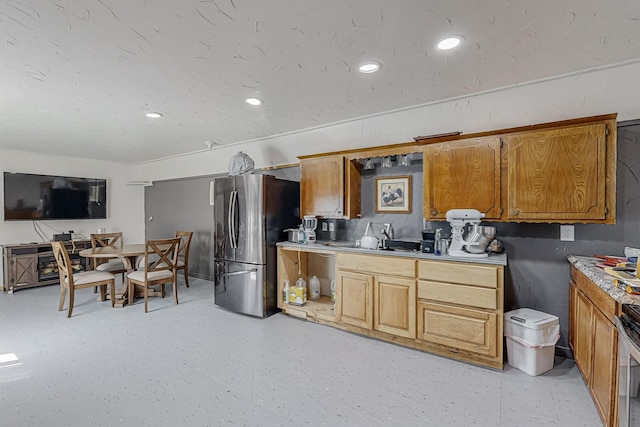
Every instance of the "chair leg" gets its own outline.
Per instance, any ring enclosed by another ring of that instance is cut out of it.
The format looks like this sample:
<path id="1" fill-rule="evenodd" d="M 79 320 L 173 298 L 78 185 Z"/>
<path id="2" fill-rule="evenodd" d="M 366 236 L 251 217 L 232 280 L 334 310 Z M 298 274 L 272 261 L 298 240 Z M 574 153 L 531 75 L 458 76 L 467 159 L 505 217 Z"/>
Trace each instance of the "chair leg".
<path id="1" fill-rule="evenodd" d="M 100 297 L 102 302 L 104 302 L 106 299 L 106 283 L 103 285 L 99 285 L 100 291 Z"/>
<path id="2" fill-rule="evenodd" d="M 127 287 L 128 299 L 128 303 L 130 306 L 133 305 L 134 299 L 134 295 L 135 285 L 128 277 L 127 279 L 127 283 L 128 281 Z"/>
<path id="3" fill-rule="evenodd" d="M 112 280 L 110 283 L 110 291 L 112 307 L 115 307 L 115 301 L 116 297 L 115 292 L 115 280 Z"/>
<path id="4" fill-rule="evenodd" d="M 149 312 L 148 311 L 148 286 L 146 282 L 144 285 L 144 299 L 145 313 Z"/>
<path id="5" fill-rule="evenodd" d="M 74 300 L 74 287 L 70 286 L 69 289 L 69 302 L 68 313 L 67 318 L 71 317 L 73 308 Z"/>
<path id="6" fill-rule="evenodd" d="M 178 304 L 178 295 L 177 282 L 177 278 L 178 277 L 174 276 L 173 284 L 174 302 L 176 304 Z"/>
<path id="7" fill-rule="evenodd" d="M 59 306 L 58 311 L 62 311 L 63 309 L 65 299 L 66 295 L 66 288 L 63 286 L 65 285 L 60 284 L 60 293 Z"/>
<path id="8" fill-rule="evenodd" d="M 187 268 L 184 268 L 183 270 L 184 274 L 185 282 L 187 288 L 189 288 L 188 273 Z"/>

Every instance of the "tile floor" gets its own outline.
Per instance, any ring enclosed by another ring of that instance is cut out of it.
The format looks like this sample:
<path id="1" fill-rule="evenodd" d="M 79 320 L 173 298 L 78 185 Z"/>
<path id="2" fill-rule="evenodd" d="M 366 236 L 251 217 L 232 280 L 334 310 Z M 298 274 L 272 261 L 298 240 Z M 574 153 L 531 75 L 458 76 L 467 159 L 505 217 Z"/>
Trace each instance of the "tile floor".
<path id="1" fill-rule="evenodd" d="M 601 426 L 600 421 L 576 366 L 570 360 L 556 359 L 555 369 L 535 378 L 507 366 L 503 372 L 485 369 L 278 314 L 262 320 L 232 313 L 213 305 L 213 283 L 193 278 L 191 288 L 179 287 L 180 305 L 174 306 L 171 297 L 150 299 L 150 312 L 145 314 L 141 300 L 131 307 L 112 309 L 108 303 L 96 302 L 96 295 L 86 288 L 77 292 L 73 318 L 57 310 L 58 286 L 21 290 L 12 295 L 0 294 L 0 354 L 15 353 L 19 361 L 0 363 L 0 425 L 9 427 L 32 426 L 301 426 L 564 426 Z"/>

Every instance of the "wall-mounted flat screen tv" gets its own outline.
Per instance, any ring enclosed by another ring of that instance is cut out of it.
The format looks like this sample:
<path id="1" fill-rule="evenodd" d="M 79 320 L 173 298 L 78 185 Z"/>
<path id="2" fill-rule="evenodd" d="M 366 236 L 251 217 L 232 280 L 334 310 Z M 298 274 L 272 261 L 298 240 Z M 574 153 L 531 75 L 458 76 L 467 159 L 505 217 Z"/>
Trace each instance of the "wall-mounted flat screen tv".
<path id="1" fill-rule="evenodd" d="M 78 219 L 106 219 L 107 208 L 106 201 L 107 188 L 105 179 L 87 178 L 4 172 L 4 220 L 55 220 Z"/>

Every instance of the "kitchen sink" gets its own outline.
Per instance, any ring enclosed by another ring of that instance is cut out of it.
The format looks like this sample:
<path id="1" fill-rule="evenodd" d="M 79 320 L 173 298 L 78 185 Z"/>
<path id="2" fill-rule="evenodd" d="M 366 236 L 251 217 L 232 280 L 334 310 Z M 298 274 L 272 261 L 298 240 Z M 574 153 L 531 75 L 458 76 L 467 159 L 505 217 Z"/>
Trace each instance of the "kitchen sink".
<path id="1" fill-rule="evenodd" d="M 420 240 L 410 240 L 388 239 L 383 239 L 382 242 L 383 246 L 382 249 L 385 250 L 410 251 L 416 251 L 420 250 Z"/>
<path id="2" fill-rule="evenodd" d="M 346 242 L 334 241 L 325 241 L 321 242 L 317 242 L 322 245 L 330 247 L 345 248 L 354 248 L 356 247 L 354 243 L 352 242 L 344 241 Z"/>

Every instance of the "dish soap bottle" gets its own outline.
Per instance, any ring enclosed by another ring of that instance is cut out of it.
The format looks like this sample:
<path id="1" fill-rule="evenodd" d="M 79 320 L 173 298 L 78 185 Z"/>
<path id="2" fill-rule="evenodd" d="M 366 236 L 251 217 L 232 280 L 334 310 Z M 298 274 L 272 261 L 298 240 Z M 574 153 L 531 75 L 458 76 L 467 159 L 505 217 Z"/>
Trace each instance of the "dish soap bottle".
<path id="1" fill-rule="evenodd" d="M 318 278 L 314 275 L 309 281 L 309 298 L 312 300 L 318 300 L 320 297 L 320 283 Z"/>

